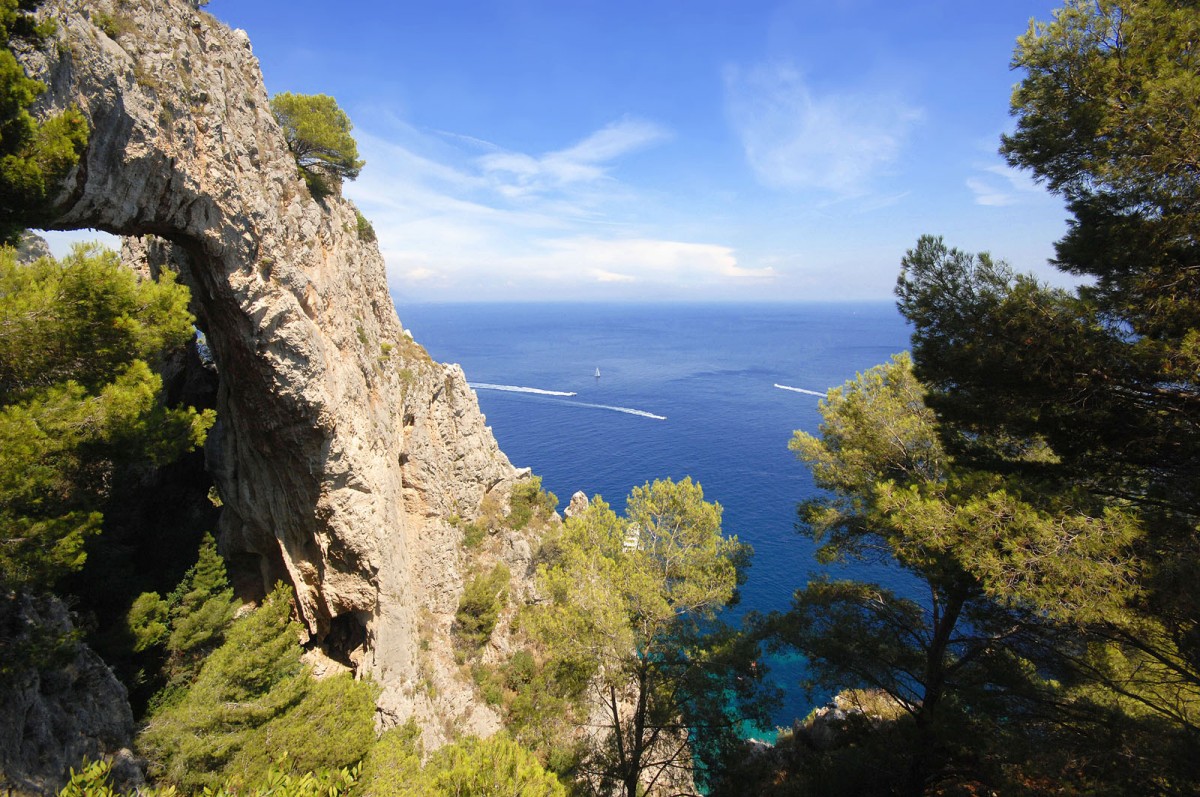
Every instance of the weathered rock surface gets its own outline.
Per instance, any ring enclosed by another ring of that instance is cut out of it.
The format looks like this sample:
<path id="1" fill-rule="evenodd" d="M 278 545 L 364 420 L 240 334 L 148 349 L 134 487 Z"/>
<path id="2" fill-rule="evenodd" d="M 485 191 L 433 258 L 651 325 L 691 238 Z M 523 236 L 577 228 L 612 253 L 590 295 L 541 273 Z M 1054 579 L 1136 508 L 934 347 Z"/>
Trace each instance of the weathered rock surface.
<path id="1" fill-rule="evenodd" d="M 58 20 L 56 39 L 46 50 L 23 55 L 24 66 L 51 87 L 41 100 L 44 111 L 77 104 L 93 129 L 86 153 L 58 195 L 54 229 L 95 228 L 143 240 L 126 246 L 126 257 L 154 267 L 174 263 L 193 292 L 193 305 L 219 370 L 218 425 L 210 437 L 208 456 L 224 505 L 219 542 L 227 556 L 257 558 L 264 586 L 282 578 L 294 586 L 301 618 L 314 638 L 382 683 L 381 709 L 394 721 L 418 715 L 435 742 L 442 727 L 484 731 L 495 725 L 494 713 L 473 704 L 470 688 L 422 689 L 422 671 L 452 664 L 420 661 L 422 633 L 444 636 L 462 587 L 460 532 L 448 519 L 473 516 L 488 491 L 506 491 L 518 474 L 499 450 L 460 369 L 434 363 L 401 327 L 386 285 L 383 262 L 374 242 L 360 240 L 354 206 L 336 195 L 316 203 L 307 192 L 268 105 L 260 70 L 246 33 L 229 29 L 185 0 L 49 0 L 41 12 Z M 94 24 L 102 13 L 117 22 L 115 40 Z"/>
<path id="2" fill-rule="evenodd" d="M 11 667 L 7 677 L 0 679 L 0 782 L 0 790 L 22 793 L 55 793 L 64 785 L 63 774 L 84 759 L 115 755 L 131 745 L 135 726 L 125 689 L 101 659 L 84 644 L 72 643 L 40 668 L 32 665 Z M 10 654 L 30 646 L 44 649 L 38 638 L 65 639 L 74 629 L 67 609 L 56 597 L 19 595 L 4 600 L 0 608 L 0 637 L 4 638 Z"/>
<path id="3" fill-rule="evenodd" d="M 568 505 L 562 514 L 568 518 L 581 515 L 588 509 L 590 502 L 585 493 L 581 491 L 577 491 L 572 496 Z"/>
<path id="4" fill-rule="evenodd" d="M 41 258 L 51 256 L 51 251 L 45 239 L 27 230 L 21 236 L 16 248 L 18 261 L 22 263 L 31 263 Z"/>

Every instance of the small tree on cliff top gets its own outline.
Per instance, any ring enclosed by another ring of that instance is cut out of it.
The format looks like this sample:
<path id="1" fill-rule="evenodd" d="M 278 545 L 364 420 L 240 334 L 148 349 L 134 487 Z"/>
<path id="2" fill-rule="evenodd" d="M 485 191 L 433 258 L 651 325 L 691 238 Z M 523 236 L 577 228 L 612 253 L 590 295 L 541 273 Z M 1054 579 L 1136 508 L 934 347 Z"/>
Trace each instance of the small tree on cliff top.
<path id="1" fill-rule="evenodd" d="M 356 179 L 364 163 L 358 159 L 357 145 L 350 133 L 352 125 L 346 113 L 339 108 L 334 98 L 327 95 L 304 95 L 285 92 L 274 96 L 270 102 L 271 109 L 282 129 L 289 148 L 294 156 L 304 179 L 315 196 L 326 196 L 336 188 L 329 180 Z"/>

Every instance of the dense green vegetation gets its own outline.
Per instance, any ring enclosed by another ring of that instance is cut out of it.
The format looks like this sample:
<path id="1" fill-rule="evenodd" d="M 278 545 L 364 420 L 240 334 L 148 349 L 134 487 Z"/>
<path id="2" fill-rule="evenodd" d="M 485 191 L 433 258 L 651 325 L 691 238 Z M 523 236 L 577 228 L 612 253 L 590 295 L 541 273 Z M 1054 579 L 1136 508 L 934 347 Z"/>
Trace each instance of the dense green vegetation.
<path id="1" fill-rule="evenodd" d="M 456 631 L 461 639 L 469 645 L 477 647 L 485 643 L 490 637 L 495 627 L 500 610 L 507 602 L 507 592 L 511 575 L 507 566 L 498 562 L 489 573 L 475 577 L 467 582 L 456 615 Z"/>
<path id="2" fill-rule="evenodd" d="M 18 264 L 12 249 L 0 249 L 0 542 L 0 589 L 45 588 L 84 564 L 84 540 L 98 533 L 113 474 L 119 467 L 167 462 L 200 443 L 213 420 L 211 413 L 165 407 L 160 398 L 162 382 L 154 368 L 165 354 L 193 337 L 186 290 L 167 276 L 159 282 L 138 282 L 132 273 L 121 268 L 116 254 L 83 246 L 61 262 L 46 258 L 30 265 Z"/>
<path id="3" fill-rule="evenodd" d="M 534 755 L 502 733 L 483 740 L 471 736 L 435 751 L 422 765 L 422 752 L 416 728 L 412 724 L 391 729 L 383 734 L 363 763 L 360 793 L 368 797 L 457 797 L 461 795 L 478 795 L 482 797 L 505 797 L 512 794 L 527 797 L 565 797 L 567 792 L 555 775 L 546 771 Z"/>
<path id="4" fill-rule="evenodd" d="M 213 797 L 244 795 L 250 797 L 340 797 L 347 794 L 368 797 L 492 797 L 566 797 L 567 791 L 554 775 L 545 771 L 533 755 L 502 733 L 483 740 L 471 736 L 437 750 L 423 762 L 417 727 L 410 724 L 386 731 L 374 745 L 360 766 L 300 771 L 287 768 L 288 759 L 282 756 L 262 777 L 250 784 L 235 780 L 222 782 L 202 792 Z M 121 793 L 111 785 L 111 768 L 106 762 L 93 762 L 75 773 L 60 797 L 117 797 Z M 172 785 L 138 789 L 128 794 L 149 797 L 171 797 L 181 792 Z"/>
<path id="5" fill-rule="evenodd" d="M 291 591 L 280 586 L 254 611 L 233 623 L 226 632 L 224 643 L 205 658 L 193 682 L 171 696 L 151 714 L 138 746 L 151 762 L 149 774 L 161 783 L 175 785 L 188 794 L 223 784 L 243 786 L 259 782 L 285 753 L 287 766 L 298 772 L 346 767 L 360 761 L 374 742 L 374 687 L 347 674 L 316 680 L 301 663 L 300 626 L 291 619 Z"/>
<path id="6" fill-rule="evenodd" d="M 825 493 L 801 506 L 800 521 L 824 561 L 873 560 L 896 563 L 920 589 L 919 599 L 853 580 L 815 579 L 796 592 L 791 609 L 760 621 L 758 635 L 808 658 L 810 686 L 840 691 L 851 711 L 823 727 L 817 712 L 783 736 L 774 755 L 745 758 L 742 724 L 764 719 L 756 641 L 721 623 L 721 612 L 735 602 L 749 550 L 721 532 L 721 511 L 692 481 L 658 481 L 633 490 L 622 518 L 600 499 L 561 525 L 550 520 L 557 501 L 534 478 L 516 485 L 507 515 L 494 495 L 462 529 L 472 568 L 455 618 L 459 662 L 506 722 L 506 733 L 423 751 L 415 723 L 375 734 L 375 685 L 346 673 L 317 680 L 307 666 L 286 587 L 241 612 L 213 539 L 175 553 L 195 565 L 156 592 L 113 583 L 124 613 L 114 650 L 125 650 L 122 675 L 147 698 L 138 744 L 158 793 L 343 795 L 640 793 L 692 775 L 715 794 L 1195 794 L 1200 733 L 1200 489 L 1200 6 L 1184 0 L 1071 0 L 1051 24 L 1035 25 L 1020 39 L 1014 62 L 1026 72 L 1012 99 L 1017 122 L 1001 151 L 1064 198 L 1073 217 L 1054 262 L 1091 282 L 1075 291 L 1051 289 L 984 254 L 964 253 L 929 235 L 904 256 L 896 294 L 914 330 L 913 351 L 861 374 L 823 400 L 820 434 L 795 433 L 790 445 Z M 166 464 L 202 443 L 213 414 L 164 404 L 159 365 L 194 335 L 185 291 L 170 278 L 140 283 L 110 253 L 83 247 L 66 259 L 19 266 L 11 249 L 0 249 L 0 600 L 54 588 L 83 569 L 125 477 Z M 31 21 L 38 0 L 0 0 L 0 237 L 7 239 L 43 214 L 55 180 L 78 160 L 88 128 L 76 110 L 37 123 L 27 109 L 44 87 L 25 76 L 10 53 L 13 42 L 41 45 L 50 31 Z M 361 169 L 349 120 L 330 97 L 280 94 L 271 105 L 314 197 Z M 511 572 L 497 556 L 501 532 L 541 535 L 535 601 L 510 607 Z M 0 674 L 51 662 L 55 642 L 31 638 L 28 648 L 7 647 Z M 112 794 L 103 763 L 84 768 L 63 794 Z M 112 571 L 102 570 L 71 588 L 86 600 Z M 375 233 L 360 214 L 357 234 L 370 241 Z"/>
<path id="7" fill-rule="evenodd" d="M 693 755 L 702 764 L 701 776 L 717 771 L 732 747 L 737 747 L 739 721 L 759 719 L 753 647 L 718 620 L 718 612 L 732 603 L 750 550 L 735 538 L 721 536 L 721 506 L 704 500 L 701 487 L 688 479 L 678 482 L 662 480 L 632 490 L 623 519 L 597 497 L 583 514 L 566 521 L 560 535 L 547 541 L 537 583 L 549 601 L 528 614 L 528 625 L 543 647 L 551 695 L 584 696 L 603 707 L 602 734 L 583 753 L 577 769 L 592 785 L 631 794 L 691 770 Z"/>

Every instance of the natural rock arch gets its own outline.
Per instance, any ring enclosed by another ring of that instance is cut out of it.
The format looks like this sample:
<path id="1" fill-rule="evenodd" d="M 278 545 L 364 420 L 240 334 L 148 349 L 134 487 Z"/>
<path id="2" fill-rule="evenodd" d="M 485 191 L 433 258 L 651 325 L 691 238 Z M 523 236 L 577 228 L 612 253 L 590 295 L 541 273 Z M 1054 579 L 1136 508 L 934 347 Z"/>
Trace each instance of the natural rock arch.
<path id="1" fill-rule="evenodd" d="M 56 38 L 46 50 L 23 54 L 25 67 L 51 87 L 41 102 L 47 112 L 74 103 L 84 111 L 92 130 L 86 153 L 63 185 L 47 229 L 95 228 L 126 237 L 125 257 L 152 269 L 171 263 L 192 289 L 193 305 L 221 373 L 217 428 L 210 437 L 210 462 L 225 505 L 220 534 L 223 551 L 257 555 L 265 584 L 284 577 L 294 586 L 301 618 L 318 641 L 330 633 L 359 645 L 353 660 L 382 683 L 385 716 L 433 720 L 451 710 L 462 719 L 463 697 L 451 708 L 418 691 L 418 616 L 452 614 L 461 585 L 457 530 L 447 521 L 453 515 L 472 516 L 485 493 L 519 476 L 493 439 L 459 368 L 437 365 L 404 333 L 389 295 L 377 244 L 359 239 L 355 208 L 336 195 L 318 203 L 308 195 L 269 108 L 258 65 L 245 32 L 230 30 L 186 0 L 49 0 L 43 10 L 59 23 Z M 468 708 L 467 726 L 486 731 L 496 721 L 486 707 Z M 91 21 L 101 12 L 121 21 L 115 40 Z M 434 624 L 444 634 L 449 621 Z"/>

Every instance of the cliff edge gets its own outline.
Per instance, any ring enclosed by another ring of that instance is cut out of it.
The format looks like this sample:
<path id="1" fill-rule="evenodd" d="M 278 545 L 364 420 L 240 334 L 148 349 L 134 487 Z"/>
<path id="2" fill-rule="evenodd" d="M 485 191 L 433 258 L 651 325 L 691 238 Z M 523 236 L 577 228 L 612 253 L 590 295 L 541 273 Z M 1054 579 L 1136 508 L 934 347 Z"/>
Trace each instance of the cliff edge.
<path id="1" fill-rule="evenodd" d="M 62 184 L 51 229 L 95 228 L 126 237 L 125 257 L 151 269 L 171 265 L 192 289 L 193 310 L 214 356 L 220 376 L 217 426 L 209 439 L 209 460 L 224 504 L 219 543 L 228 558 L 256 561 L 264 588 L 280 578 L 294 586 L 299 614 L 315 642 L 374 677 L 384 687 L 380 705 L 387 722 L 417 717 L 434 743 L 450 721 L 460 729 L 486 733 L 497 725 L 495 715 L 449 678 L 439 689 L 420 688 L 429 671 L 452 670 L 419 658 L 440 655 L 463 582 L 461 534 L 450 518 L 472 518 L 489 491 L 505 494 L 519 474 L 498 448 L 459 367 L 435 364 L 402 328 L 388 292 L 382 258 L 374 242 L 360 237 L 354 205 L 335 195 L 317 202 L 309 195 L 272 113 L 249 38 L 182 0 L 49 0 L 40 12 L 57 20 L 55 40 L 43 51 L 23 53 L 25 69 L 50 87 L 38 105 L 45 112 L 76 104 L 93 129 L 84 157 Z"/>

